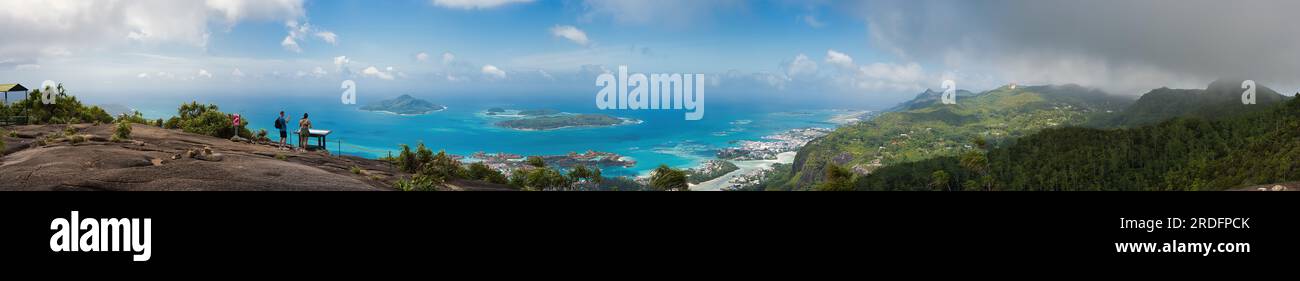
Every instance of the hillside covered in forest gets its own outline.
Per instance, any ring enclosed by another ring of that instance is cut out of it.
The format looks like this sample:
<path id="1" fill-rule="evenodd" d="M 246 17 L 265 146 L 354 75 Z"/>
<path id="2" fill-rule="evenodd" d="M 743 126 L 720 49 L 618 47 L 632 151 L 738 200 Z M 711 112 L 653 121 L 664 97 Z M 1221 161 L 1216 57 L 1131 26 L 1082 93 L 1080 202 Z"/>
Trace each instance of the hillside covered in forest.
<path id="1" fill-rule="evenodd" d="M 896 190 L 1220 190 L 1239 187 L 1300 180 L 1300 117 L 1300 103 L 1261 85 L 1257 91 L 1257 104 L 1241 104 L 1241 80 L 1218 80 L 1203 90 L 1175 90 L 1164 88 L 1153 90 L 1118 114 L 1099 114 L 1095 110 L 1068 125 L 1023 128 L 1030 133 L 999 138 L 993 133 L 975 134 L 966 145 L 953 152 L 933 157 L 881 163 L 869 171 L 860 171 L 852 159 L 833 158 L 821 166 L 820 174 L 812 174 L 816 161 L 805 161 L 801 171 L 796 163 L 793 176 L 785 182 L 767 184 L 767 188 L 778 187 L 811 189 Z M 831 135 L 853 133 L 851 139 L 870 139 L 871 134 L 861 129 L 841 130 Z M 1022 104 L 1011 108 L 1010 112 L 1035 112 Z M 800 154 L 817 155 L 823 148 L 805 151 Z M 996 90 L 981 95 L 998 94 Z"/>
<path id="2" fill-rule="evenodd" d="M 959 91 L 956 105 L 942 104 L 937 97 L 937 92 L 927 90 L 916 97 L 869 121 L 841 127 L 829 135 L 810 143 L 799 152 L 787 178 L 771 178 L 766 185 L 768 189 L 789 190 L 811 189 L 824 178 L 830 165 L 846 168 L 854 174 L 867 174 L 882 167 L 948 156 L 954 156 L 979 145 L 975 139 L 996 143 L 1028 135 L 1043 129 L 1084 124 L 1106 120 L 1133 101 L 1129 98 L 1112 96 L 1101 91 L 1073 85 L 1022 87 L 1007 86 L 976 94 L 963 94 Z"/>

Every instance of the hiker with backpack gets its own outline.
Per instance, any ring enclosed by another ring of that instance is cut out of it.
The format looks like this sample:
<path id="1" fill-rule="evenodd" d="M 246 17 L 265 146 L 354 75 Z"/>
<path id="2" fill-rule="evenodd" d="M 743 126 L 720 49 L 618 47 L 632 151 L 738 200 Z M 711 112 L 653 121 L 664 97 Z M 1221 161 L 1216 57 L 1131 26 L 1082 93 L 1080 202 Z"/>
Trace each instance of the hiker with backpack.
<path id="1" fill-rule="evenodd" d="M 279 142 L 282 146 L 288 145 L 286 144 L 287 138 L 287 125 L 286 127 L 287 122 L 284 111 L 280 111 L 280 115 L 275 121 L 275 128 L 279 130 L 280 139 Z"/>

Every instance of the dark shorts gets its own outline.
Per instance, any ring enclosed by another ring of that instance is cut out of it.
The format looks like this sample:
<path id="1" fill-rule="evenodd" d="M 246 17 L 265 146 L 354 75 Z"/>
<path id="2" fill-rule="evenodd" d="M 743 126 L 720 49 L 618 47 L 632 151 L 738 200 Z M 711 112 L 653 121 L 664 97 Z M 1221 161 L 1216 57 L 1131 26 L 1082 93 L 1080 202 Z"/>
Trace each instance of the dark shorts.
<path id="1" fill-rule="evenodd" d="M 280 138 L 287 138 L 287 131 L 285 130 L 279 130 Z"/>

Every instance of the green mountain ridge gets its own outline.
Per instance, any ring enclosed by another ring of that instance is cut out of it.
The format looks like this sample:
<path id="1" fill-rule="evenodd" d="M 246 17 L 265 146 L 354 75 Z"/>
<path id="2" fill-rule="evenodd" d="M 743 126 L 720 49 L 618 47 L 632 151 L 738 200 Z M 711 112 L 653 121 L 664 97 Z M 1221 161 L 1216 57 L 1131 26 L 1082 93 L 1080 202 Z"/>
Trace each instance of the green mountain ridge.
<path id="1" fill-rule="evenodd" d="M 1300 122 L 1300 100 L 1292 99 L 1268 105 L 1257 104 L 1261 109 L 1219 118 L 1179 117 L 1152 125 L 1119 129 L 1103 129 L 1072 127 L 1050 129 L 1019 139 L 1007 146 L 990 149 L 978 171 L 970 168 L 965 158 L 948 156 L 885 167 L 858 179 L 854 184 L 856 190 L 1117 190 L 1141 191 L 1158 190 L 1220 190 L 1300 180 Z"/>
<path id="2" fill-rule="evenodd" d="M 1300 103 L 1259 84 L 1256 90 L 1256 105 L 1241 104 L 1241 80 L 1219 79 L 1204 89 L 1154 89 L 1134 102 L 1074 85 L 1026 87 L 1014 90 L 1005 87 L 982 93 L 949 105 L 908 102 L 916 106 L 900 106 L 901 111 L 888 113 L 875 120 L 843 128 L 800 149 L 791 177 L 766 184 L 769 189 L 812 189 L 825 179 L 829 165 L 847 168 L 856 174 L 851 183 L 859 190 L 1194 190 L 1219 189 L 1300 179 L 1300 154 L 1300 143 L 1295 141 L 1300 124 Z M 914 157 L 901 157 L 897 154 L 937 149 L 954 141 L 963 144 L 960 148 Z M 937 126 L 951 131 L 936 138 L 927 133 L 914 133 L 918 125 Z M 903 137 L 888 138 L 887 146 L 870 145 L 902 129 L 914 132 Z M 956 137 L 987 138 L 986 147 Z M 989 126 L 992 120 L 1010 121 L 1021 126 Z M 877 148 L 878 153 L 860 153 L 863 147 Z M 863 156 L 875 158 L 864 166 Z M 916 100 L 929 98 L 929 90 Z M 1052 120 L 1046 127 L 1040 122 Z"/>
<path id="3" fill-rule="evenodd" d="M 899 104 L 885 111 L 889 112 L 904 111 L 918 109 L 937 104 L 939 104 L 942 96 L 942 91 L 934 91 L 932 89 L 928 89 L 910 100 Z M 973 96 L 977 95 L 976 94 L 967 90 L 956 90 L 957 97 L 959 100 Z"/>
<path id="4" fill-rule="evenodd" d="M 866 174 L 880 167 L 946 156 L 952 156 L 977 146 L 973 140 L 978 138 L 997 143 L 1024 136 L 1043 129 L 1064 126 L 1085 124 L 1107 118 L 1134 101 L 1129 98 L 1108 95 L 1101 91 L 1074 85 L 1052 86 L 1004 87 L 976 94 L 964 94 L 960 90 L 955 106 L 938 103 L 937 92 L 929 90 L 883 114 L 869 121 L 842 127 L 825 137 L 815 140 L 800 150 L 792 166 L 794 170 L 790 179 L 778 179 L 768 184 L 768 188 L 801 190 L 810 189 L 824 177 L 829 163 L 849 168 L 857 174 Z"/>

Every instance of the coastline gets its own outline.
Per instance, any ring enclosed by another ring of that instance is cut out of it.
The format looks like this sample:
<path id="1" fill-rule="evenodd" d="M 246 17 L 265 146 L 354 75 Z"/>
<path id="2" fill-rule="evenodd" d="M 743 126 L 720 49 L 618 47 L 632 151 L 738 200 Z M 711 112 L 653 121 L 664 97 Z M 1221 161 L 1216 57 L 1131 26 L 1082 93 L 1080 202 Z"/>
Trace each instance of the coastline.
<path id="1" fill-rule="evenodd" d="M 870 119 L 870 115 L 875 111 L 869 110 L 846 110 L 846 112 L 834 115 L 826 121 L 840 126 L 863 121 Z"/>
<path id="2" fill-rule="evenodd" d="M 740 169 L 736 170 L 714 179 L 696 184 L 690 185 L 690 190 L 695 191 L 721 191 L 730 186 L 729 181 L 733 179 L 767 169 L 771 169 L 774 164 L 789 164 L 794 162 L 797 151 L 790 151 L 778 154 L 776 160 L 752 160 L 730 161 Z"/>
<path id="3" fill-rule="evenodd" d="M 613 176 L 644 177 L 659 164 L 666 164 L 677 169 L 692 168 L 707 160 L 718 159 L 713 153 L 701 151 L 731 147 L 743 141 L 765 141 L 765 137 L 797 128 L 828 125 L 822 122 L 843 111 L 835 112 L 827 110 L 816 111 L 817 117 L 798 114 L 778 114 L 770 112 L 754 112 L 733 116 L 734 120 L 716 120 L 717 128 L 698 129 L 660 134 L 643 134 L 642 128 L 655 129 L 661 127 L 660 122 L 628 116 L 618 117 L 623 123 L 606 126 L 568 126 L 561 128 L 541 130 L 523 130 L 491 125 L 490 121 L 513 119 L 508 113 L 492 116 L 478 110 L 470 112 L 470 108 L 487 107 L 493 104 L 449 106 L 429 114 L 415 115 L 381 111 L 361 110 L 357 107 L 339 107 L 334 99 L 316 103 L 294 104 L 280 97 L 262 100 L 212 101 L 241 114 L 250 121 L 249 130 L 265 129 L 274 132 L 270 122 L 276 111 L 303 112 L 310 111 L 320 127 L 337 130 L 330 138 L 330 151 L 371 159 L 399 154 L 399 144 L 415 145 L 421 141 L 430 147 L 457 155 L 468 156 L 476 151 L 491 151 L 515 153 L 526 155 L 559 155 L 572 151 L 582 152 L 588 150 L 615 152 L 639 162 L 636 167 L 617 167 L 604 171 Z M 155 105 L 135 108 L 148 112 L 156 112 L 159 118 L 174 116 L 175 106 L 168 102 L 160 102 Z M 735 133 L 724 136 L 710 136 L 709 132 L 733 128 Z M 659 151 L 672 148 L 678 142 L 701 147 L 681 147 L 682 151 Z M 546 140 L 573 139 L 577 143 L 551 143 Z M 472 118 L 485 122 L 462 122 Z M 794 120 L 783 115 L 803 116 Z"/>
<path id="4" fill-rule="evenodd" d="M 384 110 L 373 110 L 359 109 L 357 110 L 369 112 L 383 113 L 392 115 L 403 116 L 418 116 L 431 114 L 444 111 L 450 108 L 444 105 L 443 108 L 438 110 L 434 110 L 422 113 L 414 114 L 405 114 Z"/>
<path id="5" fill-rule="evenodd" d="M 577 129 L 600 128 L 606 128 L 630 125 L 635 125 L 644 123 L 644 121 L 639 119 L 619 117 L 614 117 L 623 121 L 623 123 L 611 125 L 586 125 L 564 126 L 553 128 L 541 129 L 519 128 L 495 125 L 495 122 L 492 126 L 504 129 L 529 132 L 540 132 L 567 129 Z"/>

